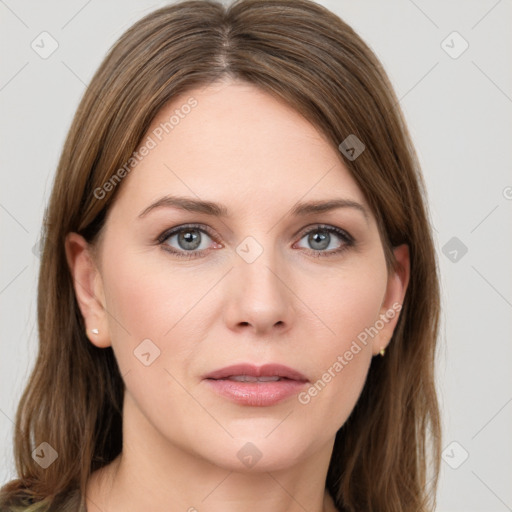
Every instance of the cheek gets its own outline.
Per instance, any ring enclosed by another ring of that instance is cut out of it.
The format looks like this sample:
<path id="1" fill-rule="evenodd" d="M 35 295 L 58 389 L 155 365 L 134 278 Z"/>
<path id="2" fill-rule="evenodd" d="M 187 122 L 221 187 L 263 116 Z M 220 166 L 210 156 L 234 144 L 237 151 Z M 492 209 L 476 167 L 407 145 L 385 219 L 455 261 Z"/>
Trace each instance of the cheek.
<path id="1" fill-rule="evenodd" d="M 181 329 L 187 323 L 185 317 L 201 299 L 211 284 L 219 277 L 202 274 L 200 283 L 193 268 L 179 269 L 166 262 L 165 256 L 155 258 L 154 254 L 136 253 L 108 262 L 105 266 L 105 278 L 109 311 L 116 319 L 111 319 L 113 328 L 117 330 L 116 323 L 122 323 L 133 337 L 140 336 L 147 337 L 151 334 L 157 338 L 167 338 L 175 328 Z"/>
<path id="2" fill-rule="evenodd" d="M 122 258 L 113 258 L 104 264 L 105 284 L 109 326 L 112 338 L 112 346 L 122 375 L 130 373 L 131 378 L 142 378 L 142 387 L 159 386 L 158 377 L 169 377 L 164 372 L 165 368 L 182 381 L 187 368 L 200 356 L 202 340 L 208 336 L 207 319 L 218 320 L 220 313 L 218 302 L 213 300 L 216 286 L 224 271 L 199 272 L 193 267 L 177 269 L 172 267 L 164 257 L 154 258 L 147 254 L 127 251 Z"/>
<path id="3" fill-rule="evenodd" d="M 377 259 L 373 265 L 367 263 L 363 269 L 357 270 L 353 268 L 329 280 L 322 295 L 317 295 L 315 300 L 316 310 L 324 323 L 329 327 L 328 336 L 317 337 L 315 348 L 310 355 L 316 371 L 315 380 L 299 398 L 299 402 L 311 411 L 315 410 L 314 416 L 326 420 L 333 433 L 345 422 L 356 403 L 364 385 L 372 358 L 372 343 L 376 335 L 374 326 L 379 317 L 381 305 L 385 297 L 387 275 L 386 266 Z"/>
<path id="4" fill-rule="evenodd" d="M 168 345 L 172 342 L 174 353 L 186 350 L 179 341 L 189 339 L 183 329 L 189 324 L 186 320 L 186 314 L 200 298 L 200 289 L 196 293 L 183 273 L 177 272 L 170 276 L 164 269 L 160 270 L 147 266 L 148 256 L 143 254 L 134 254 L 105 263 L 105 284 L 109 326 L 112 338 L 112 344 L 120 368 L 126 372 L 133 369 L 140 371 L 141 362 L 137 357 L 139 351 L 150 352 L 150 360 L 160 363 Z"/>
<path id="5" fill-rule="evenodd" d="M 190 285 L 194 276 L 181 272 L 169 273 L 169 269 L 147 264 L 149 257 L 143 253 L 129 255 L 106 263 L 104 267 L 109 326 L 112 339 L 112 347 L 127 390 L 131 398 L 148 419 L 169 425 L 174 414 L 185 414 L 194 404 L 179 384 L 184 381 L 181 371 L 188 367 L 197 349 L 197 322 L 193 320 L 194 306 L 209 287 L 198 288 Z"/>
<path id="6" fill-rule="evenodd" d="M 377 254 L 362 258 L 354 258 L 350 265 L 342 266 L 325 277 L 318 274 L 316 283 L 314 277 L 303 281 L 302 295 L 312 310 L 323 322 L 327 328 L 327 341 L 326 348 L 341 350 L 349 346 L 351 341 L 367 328 L 373 325 L 379 317 L 381 306 L 385 297 L 387 282 L 387 271 L 384 260 Z"/>

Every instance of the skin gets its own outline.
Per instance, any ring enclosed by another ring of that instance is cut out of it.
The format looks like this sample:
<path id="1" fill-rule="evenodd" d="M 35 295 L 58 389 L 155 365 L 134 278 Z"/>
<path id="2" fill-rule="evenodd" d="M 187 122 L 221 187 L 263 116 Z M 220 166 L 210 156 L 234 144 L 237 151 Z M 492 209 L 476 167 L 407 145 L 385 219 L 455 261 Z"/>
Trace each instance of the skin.
<path id="1" fill-rule="evenodd" d="M 356 405 L 372 359 L 390 340 L 399 315 L 389 320 L 308 404 L 300 403 L 296 394 L 273 406 L 258 407 L 236 404 L 214 393 L 202 378 L 205 373 L 239 362 L 281 363 L 300 371 L 314 384 L 348 350 L 358 335 L 404 298 L 409 276 L 408 246 L 394 248 L 401 270 L 388 274 L 376 221 L 361 191 L 343 163 L 343 157 L 318 130 L 288 106 L 249 84 L 230 81 L 191 91 L 167 104 L 154 120 L 148 134 L 193 95 L 199 103 L 123 180 L 95 252 L 76 232 L 66 238 L 66 250 L 77 297 L 91 343 L 99 347 L 112 346 L 126 387 L 123 415 L 123 454 L 90 477 L 87 492 L 87 512 L 151 511 L 224 511 L 315 512 L 336 510 L 324 486 L 335 435 Z M 140 219 L 138 214 L 167 193 L 225 204 L 232 216 L 223 218 L 168 207 L 156 208 Z M 187 251 L 175 235 L 159 245 L 155 240 L 167 229 L 190 223 L 210 227 L 214 236 L 200 231 L 202 256 L 181 259 L 163 248 Z M 369 217 L 351 206 L 295 218 L 288 213 L 297 202 L 343 198 L 362 204 Z M 318 258 L 307 232 L 320 224 L 338 227 L 348 232 L 356 241 L 353 247 L 333 232 L 324 254 L 346 246 L 343 252 Z M 264 251 L 250 264 L 235 251 L 248 235 L 256 240 Z M 144 339 L 151 339 L 161 354 L 147 367 L 133 353 Z M 262 458 L 250 469 L 236 455 L 248 441 L 257 447 Z"/>

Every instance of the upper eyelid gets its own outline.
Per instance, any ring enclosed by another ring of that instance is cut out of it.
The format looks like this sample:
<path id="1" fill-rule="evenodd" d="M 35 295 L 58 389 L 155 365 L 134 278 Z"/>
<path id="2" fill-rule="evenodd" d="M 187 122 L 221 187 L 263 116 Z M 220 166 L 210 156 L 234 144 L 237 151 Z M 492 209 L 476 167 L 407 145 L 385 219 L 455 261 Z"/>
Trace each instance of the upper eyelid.
<path id="1" fill-rule="evenodd" d="M 195 229 L 206 232 L 209 236 L 214 237 L 213 230 L 207 226 L 202 224 L 198 225 L 194 224 L 186 224 L 182 225 L 176 226 L 175 227 L 164 230 L 157 238 L 158 241 L 164 241 L 170 237 L 186 229 Z"/>
<path id="2" fill-rule="evenodd" d="M 350 234 L 350 232 L 343 228 L 329 224 L 321 223 L 315 223 L 317 224 L 312 224 L 305 227 L 298 231 L 295 236 L 304 235 L 312 231 L 324 229 L 327 231 L 332 232 L 339 234 L 338 231 L 345 235 L 352 240 L 355 238 Z"/>

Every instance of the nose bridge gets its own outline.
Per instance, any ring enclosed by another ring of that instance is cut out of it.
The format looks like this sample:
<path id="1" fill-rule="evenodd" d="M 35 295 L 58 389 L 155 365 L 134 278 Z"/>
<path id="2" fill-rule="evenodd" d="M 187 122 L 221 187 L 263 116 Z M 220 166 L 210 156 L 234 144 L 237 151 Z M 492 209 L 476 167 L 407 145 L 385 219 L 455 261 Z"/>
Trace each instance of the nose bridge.
<path id="1" fill-rule="evenodd" d="M 268 236 L 260 242 L 254 237 L 248 235 L 238 246 L 236 250 L 239 257 L 236 265 L 238 274 L 244 284 L 244 289 L 252 293 L 276 296 L 283 294 L 283 289 L 284 285 L 282 281 L 284 277 L 279 275 L 283 273 L 284 267 L 279 251 L 272 242 L 271 236 Z"/>
<path id="2" fill-rule="evenodd" d="M 261 242 L 253 236 L 247 236 L 236 248 L 237 258 L 232 276 L 233 283 L 231 311 L 235 312 L 230 321 L 236 323 L 250 324 L 258 331 L 268 329 L 275 325 L 289 325 L 293 308 L 293 295 L 290 291 L 289 277 L 282 256 L 279 251 L 271 241 L 272 236 L 260 237 Z"/>

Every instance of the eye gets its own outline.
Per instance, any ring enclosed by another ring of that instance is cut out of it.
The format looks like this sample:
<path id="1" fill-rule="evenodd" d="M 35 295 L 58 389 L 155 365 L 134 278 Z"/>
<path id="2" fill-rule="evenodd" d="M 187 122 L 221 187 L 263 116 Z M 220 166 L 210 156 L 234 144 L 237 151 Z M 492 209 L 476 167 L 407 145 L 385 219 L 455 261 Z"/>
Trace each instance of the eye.
<path id="1" fill-rule="evenodd" d="M 197 256 L 201 257 L 205 255 L 209 246 L 208 239 L 212 239 L 208 232 L 207 226 L 195 225 L 187 225 L 171 229 L 165 232 L 158 238 L 158 242 L 162 245 L 165 250 L 180 257 L 184 257 L 188 258 Z M 221 244 L 216 244 L 218 249 Z"/>
<path id="2" fill-rule="evenodd" d="M 217 249 L 223 246 L 213 239 L 213 248 L 211 243 L 214 236 L 207 226 L 192 224 L 190 225 L 179 226 L 166 231 L 159 236 L 157 240 L 159 244 L 163 246 L 163 249 L 179 257 L 189 258 L 196 257 L 203 257 L 207 255 L 209 248 Z M 353 237 L 343 230 L 334 226 L 324 225 L 318 225 L 313 228 L 303 232 L 300 240 L 306 239 L 306 243 L 312 248 L 307 251 L 314 257 L 332 256 L 340 253 L 355 245 L 355 241 Z"/>
<path id="3" fill-rule="evenodd" d="M 341 253 L 354 245 L 355 241 L 352 236 L 343 230 L 334 226 L 318 225 L 315 228 L 311 229 L 303 234 L 301 240 L 306 238 L 306 243 L 310 245 L 311 249 L 310 252 L 313 257 L 330 256 Z"/>

